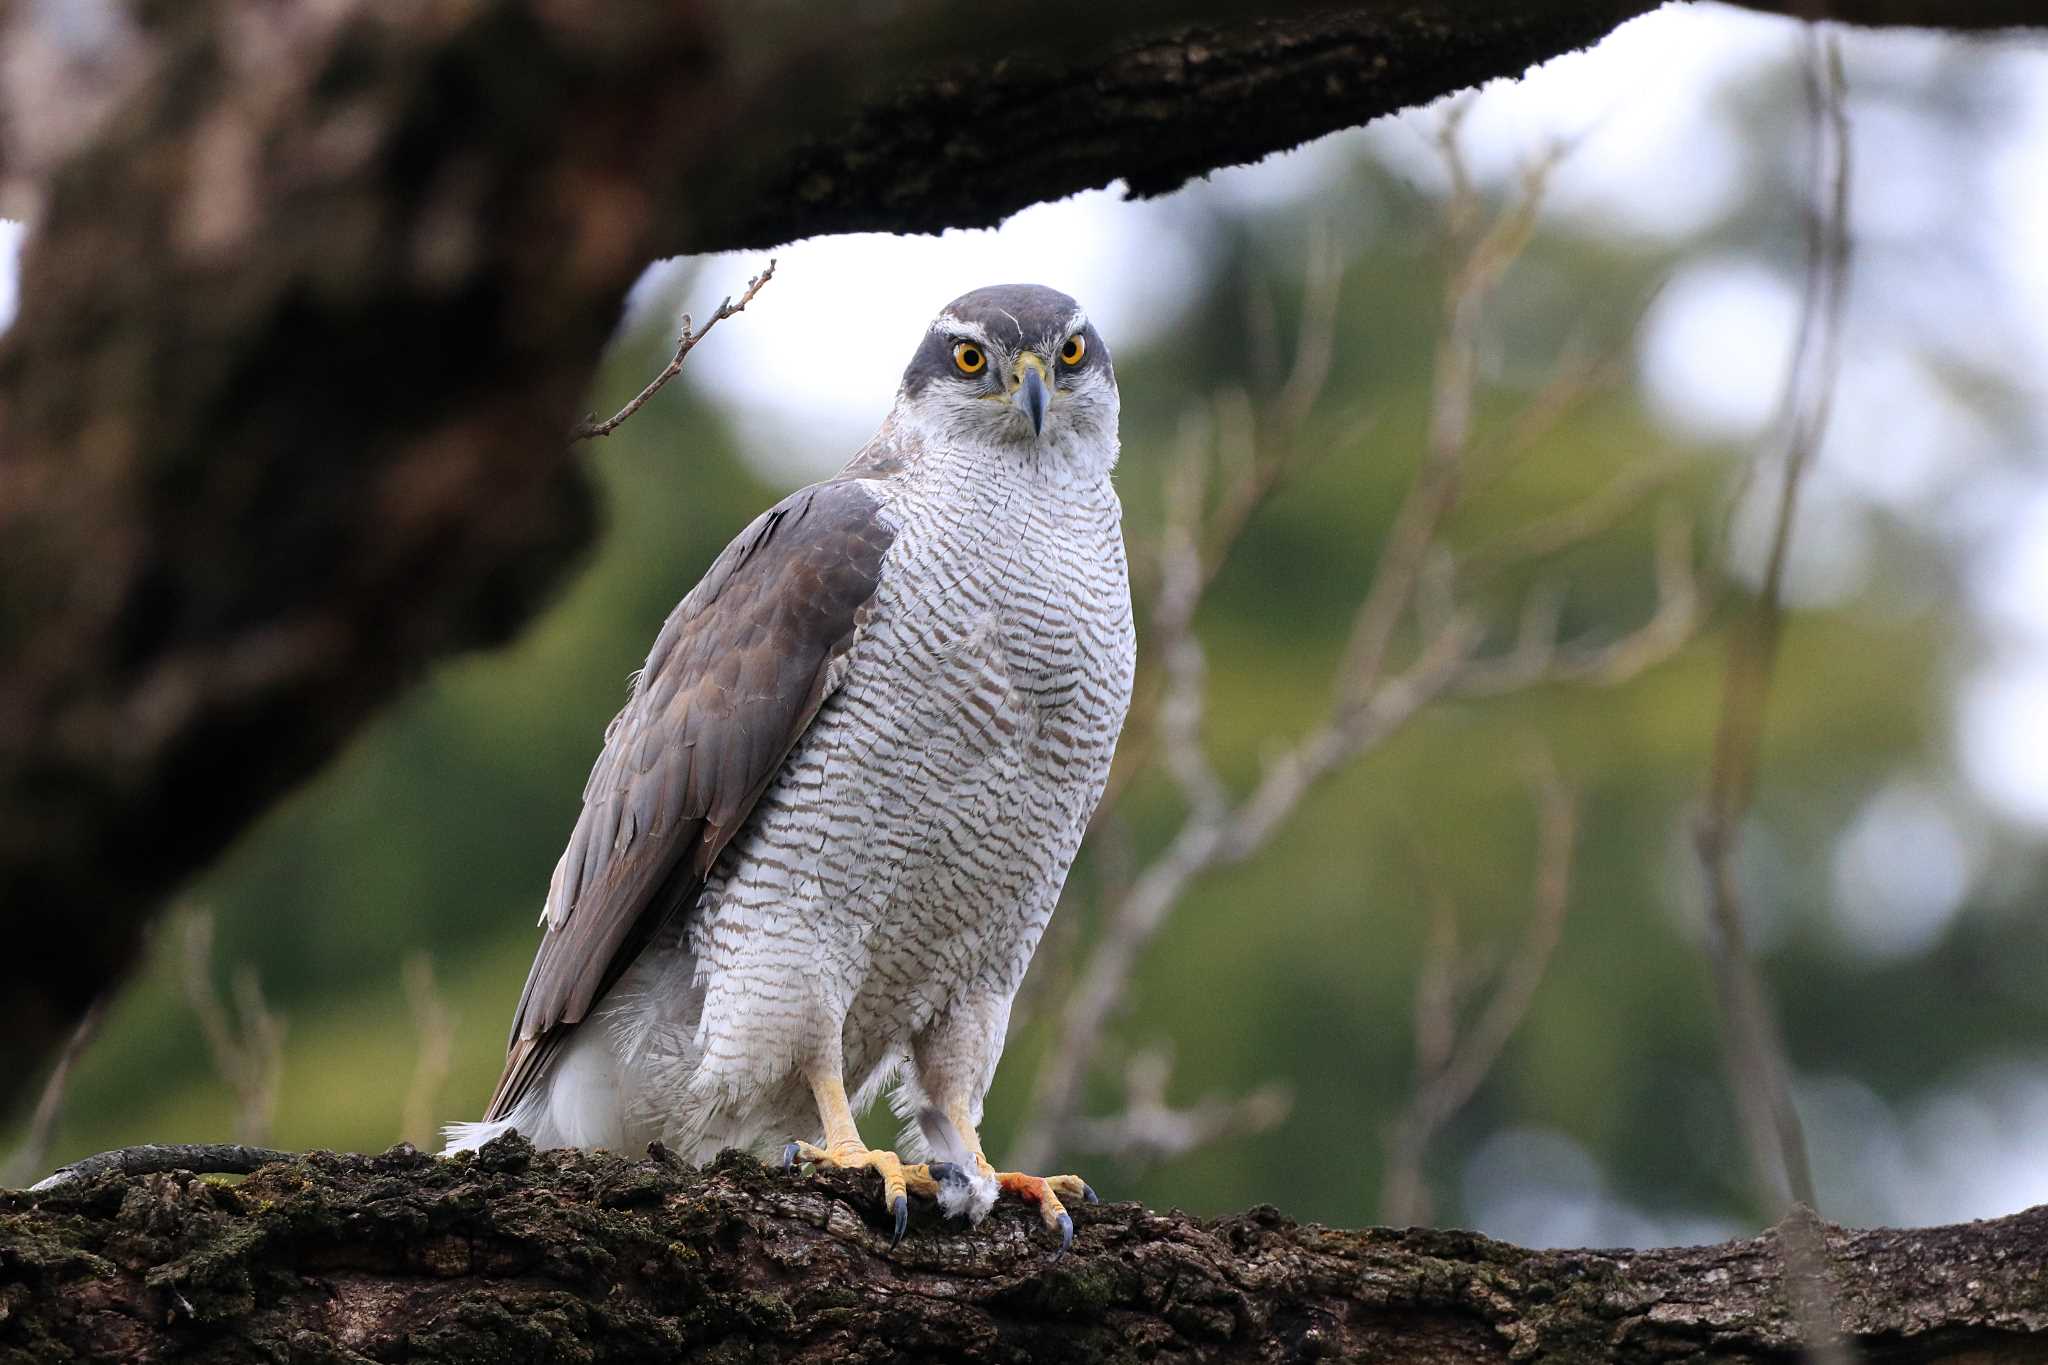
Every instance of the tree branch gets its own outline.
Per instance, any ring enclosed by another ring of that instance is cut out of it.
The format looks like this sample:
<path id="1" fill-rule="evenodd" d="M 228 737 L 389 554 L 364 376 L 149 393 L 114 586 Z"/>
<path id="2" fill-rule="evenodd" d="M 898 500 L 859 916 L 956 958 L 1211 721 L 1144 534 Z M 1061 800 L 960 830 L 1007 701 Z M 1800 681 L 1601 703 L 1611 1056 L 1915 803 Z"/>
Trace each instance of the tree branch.
<path id="1" fill-rule="evenodd" d="M 1759 768 L 1765 714 L 1781 630 L 1780 593 L 1801 482 L 1827 424 L 1835 382 L 1848 273 L 1847 200 L 1849 181 L 1849 143 L 1839 51 L 1834 39 L 1809 30 L 1806 69 L 1813 129 L 1811 157 L 1814 201 L 1807 216 L 1809 239 L 1804 301 L 1782 398 L 1786 439 L 1767 562 L 1753 606 L 1730 632 L 1727 665 L 1706 790 L 1694 833 L 1711 910 L 1708 937 L 1731 1082 L 1760 1205 L 1780 1213 L 1789 1199 L 1812 1207 L 1817 1202 L 1803 1135 L 1791 1099 L 1783 1042 L 1746 943 L 1735 864 L 1740 822 L 1751 805 Z"/>
<path id="2" fill-rule="evenodd" d="M 431 956 L 422 950 L 408 957 L 403 970 L 403 983 L 418 1039 L 418 1050 L 414 1070 L 401 1110 L 400 1139 L 432 1142 L 436 1133 L 435 1118 L 451 1067 L 458 1015 L 448 1007 L 436 987 Z"/>
<path id="3" fill-rule="evenodd" d="M 737 304 L 729 296 L 722 301 L 700 331 L 694 330 L 691 315 L 686 312 L 681 315 L 677 345 L 671 360 L 646 386 L 609 419 L 599 421 L 593 412 L 571 430 L 570 440 L 575 441 L 607 436 L 636 412 L 664 386 L 679 375 L 690 352 L 720 322 L 744 310 L 763 286 L 773 278 L 776 262 L 772 257 L 764 270 L 750 279 Z"/>
<path id="4" fill-rule="evenodd" d="M 1531 780 L 1538 815 L 1539 837 L 1530 915 L 1519 948 L 1492 980 L 1488 999 L 1465 1029 L 1458 1026 L 1453 908 L 1442 894 L 1418 989 L 1416 1007 L 1417 1084 L 1408 1104 L 1389 1128 L 1386 1141 L 1388 1157 L 1379 1215 L 1392 1225 L 1429 1223 L 1433 1208 L 1422 1168 L 1428 1147 L 1446 1123 L 1472 1099 L 1528 1013 L 1560 939 L 1570 897 L 1572 863 L 1579 825 L 1576 795 L 1563 784 L 1547 751 L 1538 748 L 1533 758 Z"/>
<path id="5" fill-rule="evenodd" d="M 213 926 L 210 912 L 190 909 L 181 916 L 184 941 L 183 984 L 186 1000 L 199 1022 L 216 1071 L 236 1094 L 236 1138 L 243 1144 L 261 1145 L 268 1139 L 281 1086 L 285 1021 L 266 1006 L 254 967 L 241 963 L 232 974 L 233 1013 L 215 990 L 212 965 Z"/>
<path id="6" fill-rule="evenodd" d="M 43 1194 L 0 1193 L 0 1356 L 148 1361 L 198 1357 L 354 1361 L 749 1358 L 811 1363 L 878 1353 L 964 1363 L 1066 1361 L 1134 1355 L 1225 1361 L 1394 1359 L 1426 1365 L 1519 1361 L 1596 1362 L 1781 1361 L 1795 1352 L 1798 1332 L 1781 1290 L 1777 1232 L 1719 1246 L 1634 1252 L 1528 1251 L 1462 1231 L 1345 1231 L 1296 1224 L 1268 1208 L 1208 1221 L 1119 1203 L 1078 1209 L 1074 1250 L 1055 1263 L 1033 1210 L 1008 1205 L 968 1230 L 919 1207 L 909 1238 L 891 1255 L 871 1181 L 857 1174 L 784 1175 L 734 1152 L 700 1172 L 602 1154 L 542 1153 L 513 1137 L 451 1162 L 400 1147 L 378 1157 L 313 1153 L 267 1165 L 236 1186 L 170 1174 L 93 1176 Z M 2048 1343 L 2048 1208 L 1993 1221 L 1913 1231 L 1850 1231 L 1813 1224 L 1854 1345 L 1893 1365 L 1936 1360 L 2037 1358 Z"/>
<path id="7" fill-rule="evenodd" d="M 77 1064 L 96 1037 L 109 1001 L 103 995 L 89 1007 L 60 1052 L 31 1115 L 26 1133 L 16 1151 L 0 1174 L 0 1184 L 8 1185 L 26 1183 L 45 1167 L 68 1096 L 70 1078 Z"/>
<path id="8" fill-rule="evenodd" d="M 293 1154 L 266 1147 L 234 1143 L 205 1143 L 201 1144 L 146 1144 L 98 1153 L 62 1167 L 30 1188 L 35 1192 L 44 1192 L 107 1175 L 136 1176 L 177 1171 L 210 1174 L 249 1174 L 266 1165 L 293 1160 Z"/>

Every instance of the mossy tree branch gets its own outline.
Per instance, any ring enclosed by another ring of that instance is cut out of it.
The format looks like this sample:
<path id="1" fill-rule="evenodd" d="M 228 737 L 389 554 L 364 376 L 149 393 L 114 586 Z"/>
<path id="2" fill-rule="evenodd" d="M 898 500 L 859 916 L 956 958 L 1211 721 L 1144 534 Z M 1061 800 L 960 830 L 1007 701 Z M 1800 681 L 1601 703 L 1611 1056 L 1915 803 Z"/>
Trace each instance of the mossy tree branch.
<path id="1" fill-rule="evenodd" d="M 1780 1280 L 1779 1231 L 1718 1246 L 1637 1252 L 1529 1251 L 1458 1231 L 1335 1230 L 1295 1224 L 1269 1208 L 1211 1221 L 1116 1204 L 1081 1209 L 1074 1251 L 1055 1262 L 1034 1212 L 1005 1206 L 977 1230 L 943 1224 L 926 1210 L 893 1256 L 868 1182 L 852 1174 L 786 1175 L 733 1152 L 702 1172 L 603 1154 L 536 1153 L 515 1136 L 451 1162 L 400 1149 L 375 1157 L 316 1153 L 264 1168 L 237 1186 L 176 1174 L 98 1176 L 45 1194 L 0 1193 L 0 1362 L 57 1360 L 529 1361 L 942 1359 L 952 1361 L 1399 1359 L 1408 1363 L 1794 1361 L 1798 1337 Z M 1913 1231 L 1820 1229 L 1845 1330 L 1870 1362 L 2040 1360 L 2048 1346 L 2048 1208 L 1990 1222 Z"/>

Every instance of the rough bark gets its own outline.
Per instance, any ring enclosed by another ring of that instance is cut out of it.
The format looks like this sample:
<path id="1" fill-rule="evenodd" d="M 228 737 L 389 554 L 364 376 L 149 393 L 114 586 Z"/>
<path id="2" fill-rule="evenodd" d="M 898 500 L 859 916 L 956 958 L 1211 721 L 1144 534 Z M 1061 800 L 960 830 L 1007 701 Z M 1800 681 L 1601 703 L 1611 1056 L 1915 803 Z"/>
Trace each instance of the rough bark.
<path id="1" fill-rule="evenodd" d="M 867 1180 L 851 1174 L 786 1175 L 733 1152 L 702 1172 L 600 1154 L 536 1153 L 515 1135 L 451 1162 L 401 1148 L 377 1157 L 317 1153 L 266 1167 L 234 1186 L 178 1174 L 97 1177 L 44 1194 L 0 1194 L 0 1363 L 70 1359 L 276 1361 L 1056 1361 L 1172 1359 L 1623 1362 L 1792 1361 L 1799 1354 L 1772 1233 L 1718 1246 L 1648 1251 L 1529 1251 L 1460 1231 L 1335 1230 L 1292 1222 L 1270 1208 L 1210 1221 L 1116 1204 L 1080 1209 L 1074 1251 L 1056 1262 L 1034 1212 L 1007 1206 L 976 1230 L 943 1223 L 927 1208 L 892 1254 Z M 2048 1207 L 1989 1222 L 1912 1231 L 1824 1229 L 1831 1288 L 1846 1332 L 1869 1362 L 2042 1360 L 2048 1353 Z"/>
<path id="2" fill-rule="evenodd" d="M 263 0 L 136 0 L 85 59 L 50 34 L 52 6 L 14 5 L 0 17 L 0 205 L 35 219 L 19 316 L 0 348 L 0 904 L 11 952 L 0 957 L 0 1105 L 21 1092 L 58 1039 L 132 957 L 148 912 L 435 657 L 504 638 L 532 613 L 593 530 L 589 491 L 563 438 L 626 285 L 649 258 L 858 229 L 918 231 L 993 222 L 1024 205 L 1123 177 L 1141 194 L 1503 74 L 1596 39 L 1651 0 L 1262 5 L 1259 19 L 1219 0 L 995 6 L 552 0 L 276 5 Z M 1958 24 L 2039 19 L 2032 3 L 1891 3 L 1884 15 Z"/>

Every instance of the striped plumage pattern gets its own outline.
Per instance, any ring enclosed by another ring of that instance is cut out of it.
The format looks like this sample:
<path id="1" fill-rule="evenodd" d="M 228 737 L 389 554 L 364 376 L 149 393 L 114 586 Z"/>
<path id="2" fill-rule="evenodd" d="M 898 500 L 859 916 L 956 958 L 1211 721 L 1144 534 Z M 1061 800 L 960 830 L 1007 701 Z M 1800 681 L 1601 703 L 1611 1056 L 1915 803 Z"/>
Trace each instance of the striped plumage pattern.
<path id="1" fill-rule="evenodd" d="M 1116 452 L 1116 390 L 1106 351 L 1071 300 L 1047 290 L 1008 286 L 967 296 L 942 313 L 880 432 L 837 479 L 793 495 L 779 527 L 752 526 L 671 618 L 593 773 L 584 813 L 550 894 L 544 941 L 517 1018 L 507 1072 L 486 1122 L 453 1129 L 454 1147 L 472 1146 L 512 1125 L 544 1145 L 631 1147 L 658 1138 L 689 1157 L 819 1134 L 807 1073 L 832 1069 L 861 1104 L 892 1077 L 902 1081 L 899 1109 L 962 1102 L 976 1123 L 1002 1047 L 1010 1008 L 1104 784 L 1130 694 L 1135 648 L 1118 502 L 1110 480 Z M 951 367 L 957 336 L 970 336 L 1003 366 L 1027 348 L 1049 357 L 1079 328 L 1092 352 L 1060 377 L 1042 435 Z M 677 719 L 676 696 L 699 698 Z"/>

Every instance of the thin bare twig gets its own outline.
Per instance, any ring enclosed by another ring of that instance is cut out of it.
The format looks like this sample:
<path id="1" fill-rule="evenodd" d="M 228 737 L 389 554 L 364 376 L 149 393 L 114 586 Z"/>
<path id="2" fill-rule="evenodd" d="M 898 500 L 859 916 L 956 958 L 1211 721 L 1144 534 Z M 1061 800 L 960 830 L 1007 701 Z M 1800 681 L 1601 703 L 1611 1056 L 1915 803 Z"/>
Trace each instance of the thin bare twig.
<path id="1" fill-rule="evenodd" d="M 450 1070 L 457 1017 L 444 1002 L 436 987 L 431 956 L 422 951 L 411 955 L 404 964 L 403 981 L 418 1040 L 417 1060 L 401 1113 L 401 1140 L 417 1142 L 431 1138 L 435 1130 L 434 1113 Z"/>
<path id="2" fill-rule="evenodd" d="M 1502 481 L 1554 430 L 1592 397 L 1616 387 L 1630 374 L 1636 362 L 1638 335 L 1635 329 L 1618 332 L 1603 352 L 1595 353 L 1575 341 L 1564 346 L 1541 387 L 1505 425 L 1480 440 L 1468 460 L 1471 471 L 1467 482 L 1476 494 Z M 1668 280 L 1662 277 L 1640 292 L 1627 313 L 1636 320 L 1646 316 Z"/>
<path id="3" fill-rule="evenodd" d="M 1167 1101 L 1173 1063 L 1170 1050 L 1160 1046 L 1138 1052 L 1125 1066 L 1125 1095 L 1116 1113 L 1105 1117 L 1073 1119 L 1063 1136 L 1063 1144 L 1092 1154 L 1111 1156 L 1135 1167 L 1170 1159 L 1225 1139 L 1270 1131 L 1285 1121 L 1294 1103 L 1291 1087 L 1270 1083 L 1240 1097 L 1206 1096 L 1191 1106 L 1175 1107 Z"/>
<path id="4" fill-rule="evenodd" d="M 1468 696 L 1500 695 L 1546 683 L 1572 683 L 1611 687 L 1631 680 L 1649 668 L 1671 657 L 1694 635 L 1704 615 L 1704 605 L 1694 569 L 1691 523 L 1676 507 L 1666 507 L 1659 516 L 1654 567 L 1658 605 L 1642 626 L 1606 643 L 1562 642 L 1556 637 L 1563 595 L 1540 587 L 1527 597 L 1515 647 L 1505 655 L 1474 661 L 1458 681 L 1458 692 Z"/>
<path id="5" fill-rule="evenodd" d="M 1459 567 L 1467 583 L 1484 581 L 1511 567 L 1554 556 L 1604 534 L 1641 506 L 1646 498 L 1666 487 L 1689 467 L 1689 461 L 1673 457 L 1653 457 L 1630 462 L 1606 484 L 1579 503 L 1521 525 L 1464 556 Z"/>
<path id="6" fill-rule="evenodd" d="M 1163 660 L 1164 683 L 1157 714 L 1157 733 L 1166 766 L 1179 785 L 1190 809 L 1211 815 L 1223 807 L 1227 794 L 1209 759 L 1200 733 L 1205 704 L 1206 659 L 1191 622 L 1207 579 L 1198 537 L 1208 467 L 1199 454 L 1200 433 L 1190 423 L 1184 433 L 1186 449 L 1171 478 L 1166 501 L 1167 515 L 1159 546 L 1159 585 L 1152 620 L 1155 653 Z"/>
<path id="7" fill-rule="evenodd" d="M 1763 579 L 1748 615 L 1731 631 L 1722 704 L 1695 840 L 1708 892 L 1708 934 L 1725 1062 L 1759 1200 L 1778 1218 L 1790 1199 L 1812 1211 L 1818 1203 L 1803 1131 L 1791 1097 L 1789 1064 L 1779 1027 L 1746 942 L 1735 862 L 1740 826 L 1754 799 L 1765 715 L 1782 627 L 1781 588 L 1801 481 L 1826 430 L 1836 385 L 1850 255 L 1847 213 L 1851 153 L 1842 64 L 1837 40 L 1812 24 L 1806 28 L 1804 69 L 1811 116 L 1812 202 L 1807 217 L 1807 266 L 1801 314 L 1780 408 L 1785 435 L 1774 527 Z M 1782 1242 L 1788 1288 L 1812 1358 L 1825 1363 L 1849 1360 L 1826 1281 L 1825 1250 L 1810 1215 L 1785 1221 L 1791 1232 Z"/>
<path id="8" fill-rule="evenodd" d="M 27 1132 L 0 1178 L 0 1186 L 17 1189 L 45 1168 L 67 1097 L 70 1078 L 78 1062 L 95 1037 L 105 1015 L 108 997 L 103 995 L 95 999 L 81 1018 L 59 1054 L 34 1109 Z"/>
<path id="9" fill-rule="evenodd" d="M 1164 529 L 1152 588 L 1156 608 L 1147 622 L 1149 640 L 1158 641 L 1144 652 L 1119 760 L 1091 822 L 1091 832 L 1112 817 L 1133 775 L 1150 765 L 1157 745 L 1165 743 L 1171 756 L 1173 739 L 1154 722 L 1166 695 L 1168 669 L 1151 664 L 1152 659 L 1176 660 L 1166 641 L 1188 632 L 1193 614 L 1255 515 L 1313 457 L 1302 431 L 1327 382 L 1334 354 L 1342 279 L 1342 258 L 1332 235 L 1319 224 L 1311 233 L 1302 300 L 1302 321 L 1294 358 L 1271 401 L 1259 412 L 1243 391 L 1226 390 L 1183 421 L 1180 458 L 1168 480 L 1169 525 Z M 1263 291 L 1252 293 L 1248 330 L 1276 354 L 1262 368 L 1278 372 L 1271 301 Z M 1211 424 L 1223 489 L 1213 512 L 1206 511 L 1209 476 L 1203 453 Z M 1316 449 L 1351 449 L 1372 424 L 1368 417 Z M 1165 543 L 1177 536 L 1195 546 L 1191 567 L 1185 545 Z M 1164 581 L 1170 563 L 1177 578 L 1170 584 Z"/>
<path id="10" fill-rule="evenodd" d="M 206 1038 L 215 1066 L 237 1096 L 236 1135 L 245 1144 L 261 1144 L 268 1139 L 281 1081 L 285 1020 L 266 1006 L 256 971 L 245 964 L 235 970 L 231 983 L 234 1012 L 217 996 L 212 977 L 213 922 L 210 913 L 194 910 L 184 916 L 185 994 Z"/>
<path id="11" fill-rule="evenodd" d="M 1746 944 L 1735 866 L 1739 824 L 1752 802 L 1767 702 L 1781 629 L 1781 585 L 1801 481 L 1825 427 L 1839 355 L 1840 315 L 1846 291 L 1848 147 L 1838 56 L 1833 41 L 1810 37 L 1809 84 L 1816 120 L 1816 183 L 1828 185 L 1811 215 L 1807 288 L 1784 400 L 1786 439 L 1773 533 L 1762 583 L 1749 613 L 1730 635 L 1726 676 L 1706 791 L 1694 834 L 1708 887 L 1712 953 L 1734 1089 L 1760 1197 L 1773 1215 L 1782 1214 L 1787 1198 L 1814 1206 L 1814 1188 L 1802 1134 L 1790 1099 L 1783 1049 Z"/>
<path id="12" fill-rule="evenodd" d="M 774 275 L 776 262 L 772 257 L 765 269 L 750 280 L 737 302 L 727 296 L 700 330 L 695 330 L 690 313 L 682 313 L 676 348 L 670 361 L 644 388 L 611 418 L 599 421 L 594 413 L 589 414 L 571 430 L 569 438 L 571 442 L 607 436 L 635 413 L 661 389 L 680 373 L 689 353 L 720 322 L 744 310 L 760 290 Z"/>
<path id="13" fill-rule="evenodd" d="M 1538 749 L 1531 763 L 1531 783 L 1538 815 L 1539 837 L 1531 911 L 1520 948 L 1497 975 L 1490 997 L 1468 1030 L 1458 1030 L 1455 909 L 1440 895 L 1417 997 L 1417 1088 L 1387 1136 L 1388 1166 L 1382 1192 L 1381 1220 L 1393 1227 L 1426 1223 L 1433 1210 L 1423 1169 L 1428 1146 L 1445 1124 L 1471 1100 L 1527 1014 L 1560 938 L 1570 898 L 1571 869 L 1578 828 L 1576 802 L 1546 751 Z"/>
<path id="14" fill-rule="evenodd" d="M 200 1174 L 248 1174 L 267 1164 L 292 1160 L 296 1154 L 270 1148 L 240 1144 L 218 1143 L 210 1144 L 149 1144 L 99 1153 L 62 1167 L 30 1188 L 37 1193 L 109 1173 L 132 1175 L 184 1170 Z"/>
<path id="15" fill-rule="evenodd" d="M 1339 678 L 1342 705 L 1356 707 L 1378 686 L 1399 624 L 1408 611 L 1441 525 L 1458 499 L 1463 466 L 1470 442 L 1477 385 L 1478 327 L 1485 303 L 1529 239 L 1559 153 L 1556 149 L 1525 171 L 1521 195 L 1482 232 L 1471 236 L 1479 207 L 1456 135 L 1462 107 L 1448 120 L 1439 142 L 1455 191 L 1446 212 L 1454 247 L 1464 251 L 1451 273 L 1434 361 L 1430 421 L 1425 458 L 1397 513 L 1351 632 Z"/>

